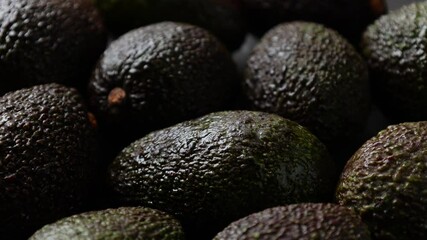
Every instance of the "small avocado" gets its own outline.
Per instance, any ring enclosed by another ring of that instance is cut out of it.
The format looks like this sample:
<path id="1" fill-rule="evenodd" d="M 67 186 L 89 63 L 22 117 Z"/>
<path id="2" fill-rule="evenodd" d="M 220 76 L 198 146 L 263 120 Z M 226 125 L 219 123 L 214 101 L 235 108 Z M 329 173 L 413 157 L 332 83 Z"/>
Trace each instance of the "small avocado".
<path id="1" fill-rule="evenodd" d="M 394 121 L 400 122 L 411 121 L 422 121 L 427 119 L 427 71 L 427 51 L 426 47 L 427 41 L 426 35 L 427 17 L 427 2 L 420 2 L 411 4 L 382 17 L 367 29 L 364 35 L 362 45 L 363 53 L 367 60 L 370 69 L 373 88 L 373 96 L 376 96 L 375 100 L 383 112 Z"/>
<path id="2" fill-rule="evenodd" d="M 55 84 L 46 84 L 11 92 L 0 98 L 0 235 L 2 239 L 18 239 L 22 237 L 26 237 L 42 226 L 80 210 L 84 204 L 91 184 L 89 180 L 93 162 L 94 130 L 90 120 L 94 118 L 89 116 L 81 96 L 74 89 Z M 22 234 L 18 238 L 17 234 Z"/>
<path id="3" fill-rule="evenodd" d="M 427 239 L 427 138 L 427 122 L 413 122 L 390 126 L 368 141 L 356 152 L 346 165 L 336 192 L 336 198 L 340 204 L 351 208 L 361 215 L 364 222 L 368 224 L 375 239 L 388 239 L 392 240 L 407 239 Z"/>
<path id="4" fill-rule="evenodd" d="M 354 212 L 344 207 L 335 204 L 307 203 L 303 203 L 279 207 L 271 208 L 248 216 L 232 223 L 215 237 L 214 240 L 238 240 L 247 239 L 268 240 L 275 239 L 298 240 L 371 240 L 368 228 Z"/>
<path id="5" fill-rule="evenodd" d="M 103 14 L 108 27 L 114 32 L 119 34 L 146 25 L 164 21 L 171 21 L 184 22 L 202 27 L 209 30 L 220 39 L 232 50 L 238 48 L 242 43 L 246 33 L 246 30 L 239 1 L 231 0 L 222 1 L 214 0 L 115 0 L 95 0 L 95 3 Z"/>
<path id="6" fill-rule="evenodd" d="M 386 0 L 342 0 L 338 1 L 334 0 L 247 0 L 241 0 L 243 11 L 248 25 L 251 31 L 257 35 L 261 36 L 271 28 L 283 22 L 298 21 L 306 21 L 320 23 L 336 30 L 350 40 L 353 44 L 358 45 L 362 34 L 366 27 L 377 18 L 387 12 Z"/>
<path id="7" fill-rule="evenodd" d="M 89 212 L 76 215 L 62 219 L 56 222 L 45 226 L 36 232 L 29 240 L 63 240 L 61 239 L 74 240 L 86 239 L 95 240 L 184 240 L 184 234 L 180 223 L 172 217 L 160 211 L 152 209 L 139 207 L 122 207 L 120 208 Z"/>
<path id="8" fill-rule="evenodd" d="M 59 0 L 0 0 L 0 94 L 10 91 L 41 84 L 55 82 L 81 88 L 85 88 L 90 77 L 90 73 L 106 44 L 107 38 L 106 30 L 103 24 L 101 16 L 90 0 L 75 0 L 71 1 Z"/>
<path id="9" fill-rule="evenodd" d="M 297 122 L 310 130 L 324 143 L 331 149 L 339 148 L 354 139 L 363 129 L 370 111 L 370 96 L 368 70 L 367 66 L 363 59 L 349 43 L 336 32 L 319 24 L 304 22 L 293 22 L 278 25 L 266 34 L 255 48 L 247 63 L 244 75 L 243 87 L 249 103 L 254 109 L 278 114 Z"/>
<path id="10" fill-rule="evenodd" d="M 89 95 L 91 108 L 95 113 L 99 121 L 101 128 L 112 135 L 118 135 L 114 141 L 122 140 L 127 145 L 150 131 L 165 127 L 215 111 L 221 110 L 227 106 L 233 97 L 233 92 L 238 84 L 236 67 L 225 47 L 212 35 L 204 29 L 192 25 L 170 22 L 163 22 L 133 30 L 111 43 L 102 56 L 89 83 Z"/>
<path id="11" fill-rule="evenodd" d="M 324 145 L 314 136 L 298 124 L 275 115 L 266 113 L 245 111 L 230 111 L 213 113 L 195 120 L 187 121 L 165 129 L 151 133 L 124 149 L 109 167 L 108 177 L 110 185 L 120 204 L 144 206 L 162 210 L 180 219 L 189 236 L 197 236 L 196 240 L 212 237 L 231 222 L 254 212 L 279 205 L 306 201 L 315 202 L 328 200 L 335 185 L 332 181 L 333 164 Z"/>

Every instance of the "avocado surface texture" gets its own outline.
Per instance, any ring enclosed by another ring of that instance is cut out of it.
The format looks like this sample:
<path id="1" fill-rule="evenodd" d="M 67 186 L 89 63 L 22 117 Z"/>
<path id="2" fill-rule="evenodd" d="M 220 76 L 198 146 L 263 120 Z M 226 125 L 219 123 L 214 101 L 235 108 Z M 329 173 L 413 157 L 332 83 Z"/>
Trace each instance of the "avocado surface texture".
<path id="1" fill-rule="evenodd" d="M 184 122 L 162 130 L 151 133 L 124 149 L 109 167 L 109 182 L 120 203 L 152 207 L 169 213 L 180 219 L 190 234 L 215 234 L 231 222 L 256 211 L 283 204 L 307 201 L 327 201 L 333 185 L 331 178 L 332 164 L 324 145 L 304 128 L 293 122 L 272 114 L 244 111 L 213 113 L 195 120 Z"/>
<path id="2" fill-rule="evenodd" d="M 183 22 L 199 26 L 209 30 L 215 35 L 231 49 L 235 49 L 239 47 L 243 41 L 246 31 L 245 25 L 241 10 L 241 5 L 238 1 L 198 0 L 95 0 L 95 3 L 101 11 L 110 30 L 116 33 L 123 33 L 135 28 L 163 21 L 172 21 Z"/>
<path id="3" fill-rule="evenodd" d="M 371 240 L 368 228 L 354 212 L 344 207 L 333 204 L 323 204 L 303 203 L 279 207 L 271 208 L 248 216 L 232 223 L 215 237 L 214 240 L 240 240 L 247 239 L 268 240 L 275 239 L 298 240 L 314 240 L 318 239 L 337 240 Z"/>
<path id="4" fill-rule="evenodd" d="M 147 208 L 131 207 L 122 207 L 115 209 L 108 209 L 100 211 L 94 211 L 80 214 L 65 218 L 51 224 L 45 226 L 36 232 L 29 240 L 60 240 L 64 239 L 73 240 L 87 239 L 94 240 L 184 240 L 184 234 L 181 226 L 179 222 L 170 216 L 160 211 Z"/>
<path id="5" fill-rule="evenodd" d="M 293 22 L 279 25 L 267 33 L 255 48 L 247 63 L 244 78 L 243 86 L 247 98 L 254 109 L 278 114 L 297 122 L 311 130 L 316 136 L 330 148 L 339 148 L 348 143 L 358 135 L 363 129 L 370 111 L 370 99 L 368 69 L 363 59 L 349 43 L 336 32 L 319 24 L 304 22 Z"/>
<path id="6" fill-rule="evenodd" d="M 14 234 L 31 234 L 39 227 L 80 210 L 84 203 L 90 185 L 89 178 L 93 161 L 93 151 L 94 143 L 93 128 L 89 121 L 87 112 L 82 99 L 76 90 L 56 84 L 46 84 L 24 89 L 9 93 L 0 98 L 0 217 L 0 235 L 2 239 L 20 239 Z"/>
<path id="7" fill-rule="evenodd" d="M 339 203 L 353 209 L 362 216 L 363 221 L 368 224 L 375 239 L 427 239 L 427 189 L 427 122 L 414 122 L 390 126 L 368 141 L 357 151 L 347 164 L 343 172 L 337 190 L 336 197 Z"/>
<path id="8" fill-rule="evenodd" d="M 0 93 L 40 84 L 55 82 L 81 88 L 86 87 L 91 71 L 104 48 L 107 40 L 106 32 L 100 15 L 90 0 L 75 0 L 71 1 L 57 0 L 0 0 Z"/>
<path id="9" fill-rule="evenodd" d="M 364 35 L 362 45 L 363 53 L 367 60 L 371 73 L 371 79 L 373 87 L 373 96 L 383 112 L 389 117 L 398 122 L 411 121 L 422 121 L 427 120 L 427 74 L 427 40 L 426 36 L 427 14 L 427 2 L 413 3 L 382 17 L 367 29 Z"/>
<path id="10" fill-rule="evenodd" d="M 97 116 L 101 126 L 111 135 L 115 132 L 120 136 L 114 140 L 129 140 L 125 145 L 151 131 L 175 124 L 179 122 L 201 116 L 207 113 L 223 109 L 233 98 L 233 91 L 238 84 L 236 68 L 226 48 L 212 35 L 204 29 L 192 25 L 169 22 L 163 22 L 133 30 L 112 43 L 101 58 L 90 82 L 89 87 L 90 106 Z"/>
<path id="11" fill-rule="evenodd" d="M 381 15 L 387 12 L 387 5 L 385 0 L 341 0 L 339 1 L 333 0 L 246 0 L 241 0 L 243 9 L 247 23 L 251 31 L 260 36 L 276 25 L 284 22 L 297 21 L 309 21 L 323 24 L 338 31 L 353 43 L 358 46 L 362 34 L 366 27 Z"/>

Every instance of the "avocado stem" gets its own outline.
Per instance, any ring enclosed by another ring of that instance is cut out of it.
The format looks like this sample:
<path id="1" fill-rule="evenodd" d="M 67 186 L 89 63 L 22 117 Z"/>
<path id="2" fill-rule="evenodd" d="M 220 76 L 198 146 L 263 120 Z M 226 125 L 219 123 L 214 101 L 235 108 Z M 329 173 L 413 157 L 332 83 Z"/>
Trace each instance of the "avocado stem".
<path id="1" fill-rule="evenodd" d="M 112 89 L 109 94 L 108 97 L 108 104 L 109 106 L 113 106 L 122 104 L 125 98 L 126 98 L 126 94 L 125 90 L 119 87 L 115 87 L 117 88 Z"/>
<path id="2" fill-rule="evenodd" d="M 90 112 L 88 112 L 88 119 L 91 126 L 96 129 L 97 127 L 97 122 L 96 118 L 94 114 Z"/>
<path id="3" fill-rule="evenodd" d="M 384 1 L 385 0 L 370 0 L 370 6 L 374 14 L 379 15 L 381 15 L 385 13 L 386 11 L 386 7 Z"/>

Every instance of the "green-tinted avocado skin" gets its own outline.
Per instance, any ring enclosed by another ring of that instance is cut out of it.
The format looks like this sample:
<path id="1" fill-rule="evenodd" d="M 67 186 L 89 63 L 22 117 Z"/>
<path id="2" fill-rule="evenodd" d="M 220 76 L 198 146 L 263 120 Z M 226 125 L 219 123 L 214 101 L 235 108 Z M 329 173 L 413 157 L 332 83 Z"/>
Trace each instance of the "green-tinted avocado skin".
<path id="1" fill-rule="evenodd" d="M 391 240 L 406 239 L 427 239 L 427 193 L 426 189 L 427 183 L 427 122 L 415 122 L 390 126 L 368 141 L 357 151 L 347 164 L 343 172 L 337 189 L 336 196 L 338 203 L 351 208 L 361 215 L 364 222 L 368 224 L 375 239 L 387 239 Z"/>
<path id="2" fill-rule="evenodd" d="M 262 240 L 278 239 L 297 240 L 367 240 L 371 239 L 369 229 L 354 212 L 344 207 L 333 204 L 322 204 L 304 203 L 302 204 L 296 204 L 268 209 L 248 216 L 232 223 L 215 237 L 214 240 L 243 240 L 247 239 Z"/>
<path id="3" fill-rule="evenodd" d="M 81 97 L 76 90 L 56 84 L 46 84 L 9 93 L 0 98 L 0 216 L 0 235 L 2 239 L 18 239 L 17 234 L 28 235 L 45 224 L 81 210 L 84 204 L 90 183 L 89 179 L 93 162 L 94 133 Z"/>
<path id="4" fill-rule="evenodd" d="M 56 0 L 0 0 L 0 93 L 40 84 L 55 82 L 81 88 L 86 88 L 90 73 L 106 44 L 107 35 L 100 15 L 90 0 L 76 0 L 72 1 Z"/>
<path id="5" fill-rule="evenodd" d="M 267 33 L 255 48 L 247 63 L 243 85 L 245 93 L 252 107 L 258 110 L 275 113 L 295 121 L 311 130 L 321 141 L 331 148 L 337 148 L 347 143 L 360 133 L 363 129 L 370 111 L 370 99 L 368 69 L 362 58 L 350 44 L 336 32 L 316 23 L 298 22 L 292 22 L 279 25 Z"/>
<path id="6" fill-rule="evenodd" d="M 270 29 L 276 25 L 284 22 L 297 21 L 307 21 L 320 23 L 337 30 L 354 44 L 358 46 L 362 34 L 365 28 L 377 18 L 388 11 L 385 0 L 340 0 L 342 1 L 331 0 L 241 0 L 244 13 L 246 20 L 251 32 L 261 36 Z"/>
<path id="7" fill-rule="evenodd" d="M 245 26 L 239 2 L 234 0 L 171 0 L 95 0 L 95 3 L 103 14 L 109 28 L 117 33 L 122 33 L 132 29 L 146 25 L 164 21 L 173 21 L 184 22 L 200 26 L 209 30 L 225 43 L 225 45 L 231 49 L 235 49 L 240 46 L 246 33 Z"/>
<path id="8" fill-rule="evenodd" d="M 101 125 L 109 133 L 115 132 L 120 136 L 115 140 L 129 140 L 125 145 L 149 132 L 209 113 L 223 109 L 233 99 L 233 92 L 238 84 L 236 68 L 228 51 L 215 37 L 208 32 L 198 27 L 186 24 L 167 22 L 163 22 L 131 31 L 112 43 L 102 56 L 95 70 L 89 85 L 90 106 L 96 115 Z M 121 103 L 113 105 L 109 102 L 109 96 L 113 90 L 118 88 L 123 89 L 125 96 Z"/>
<path id="9" fill-rule="evenodd" d="M 46 225 L 35 233 L 29 240 L 44 240 L 48 239 L 53 240 L 67 239 L 74 240 L 86 239 L 97 240 L 184 240 L 184 234 L 181 226 L 179 222 L 170 216 L 160 211 L 147 208 L 133 207 L 122 207 L 120 208 L 89 212 L 76 215 L 62 219 L 52 224 Z"/>
<path id="10" fill-rule="evenodd" d="M 321 142 L 304 128 L 295 123 L 272 114 L 244 111 L 213 113 L 198 119 L 182 123 L 159 131 L 153 132 L 124 149 L 110 166 L 109 173 L 109 182 L 119 201 L 124 204 L 133 204 L 156 208 L 171 214 L 180 219 L 191 234 L 203 233 L 204 237 L 215 234 L 232 221 L 256 211 L 282 204 L 309 201 L 320 201 L 327 200 L 334 185 L 331 180 L 332 165 L 325 147 Z"/>
<path id="11" fill-rule="evenodd" d="M 364 35 L 362 45 L 363 53 L 367 60 L 371 73 L 371 79 L 373 87 L 373 96 L 383 112 L 389 117 L 398 122 L 411 121 L 424 121 L 427 117 L 427 97 L 427 31 L 426 27 L 427 23 L 427 2 L 421 2 L 408 5 L 387 15 L 382 17 L 367 29 Z"/>

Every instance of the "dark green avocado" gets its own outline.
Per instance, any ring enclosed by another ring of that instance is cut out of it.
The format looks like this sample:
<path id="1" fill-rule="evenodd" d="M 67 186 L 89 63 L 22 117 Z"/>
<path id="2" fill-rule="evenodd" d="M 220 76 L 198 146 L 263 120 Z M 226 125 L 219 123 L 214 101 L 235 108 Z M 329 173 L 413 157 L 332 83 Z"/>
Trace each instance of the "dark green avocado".
<path id="1" fill-rule="evenodd" d="M 336 30 L 342 34 L 354 44 L 358 45 L 362 34 L 366 27 L 381 15 L 387 12 L 387 6 L 385 0 L 315 0 L 241 0 L 245 17 L 250 30 L 260 36 L 276 25 L 284 22 L 297 21 L 307 21 L 320 23 Z"/>
<path id="2" fill-rule="evenodd" d="M 389 117 L 398 122 L 411 121 L 422 121 L 427 119 L 427 71 L 427 51 L 426 47 L 427 41 L 426 33 L 427 19 L 427 2 L 421 2 L 408 5 L 387 15 L 382 17 L 367 29 L 364 35 L 362 45 L 363 53 L 367 60 L 370 69 L 374 95 L 377 103 L 385 114 Z"/>
<path id="3" fill-rule="evenodd" d="M 32 233 L 37 229 L 46 224 L 79 211 L 84 204 L 90 185 L 89 178 L 92 171 L 94 138 L 92 125 L 82 99 L 76 90 L 56 84 L 46 84 L 9 93 L 0 98 L 0 239 L 18 239 Z"/>
<path id="4" fill-rule="evenodd" d="M 90 0 L 0 0 L 0 93 L 40 84 L 55 82 L 81 88 L 86 87 L 91 71 L 104 48 L 107 40 L 106 32 L 100 15 Z"/>
<path id="5" fill-rule="evenodd" d="M 302 203 L 268 209 L 248 216 L 232 223 L 215 237 L 214 240 L 241 240 L 245 239 L 268 240 L 275 239 L 298 240 L 371 240 L 368 228 L 354 212 L 344 207 L 333 204 L 324 204 Z"/>
<path id="6" fill-rule="evenodd" d="M 150 131 L 172 125 L 185 120 L 201 116 L 207 113 L 223 109 L 229 104 L 233 97 L 233 92 L 238 84 L 236 68 L 227 50 L 215 37 L 205 30 L 195 26 L 181 23 L 163 22 L 134 30 L 124 35 L 109 46 L 102 56 L 95 70 L 89 85 L 90 106 L 97 116 L 101 127 L 112 136 L 114 131 L 119 137 L 112 141 L 123 140 L 126 145 Z"/>
<path id="7" fill-rule="evenodd" d="M 122 151 L 110 166 L 108 175 L 110 185 L 120 204 L 140 205 L 155 208 L 171 214 L 181 220 L 189 236 L 197 236 L 196 240 L 212 237 L 231 222 L 254 212 L 279 205 L 306 201 L 315 202 L 328 200 L 334 188 L 332 181 L 333 166 L 325 147 L 319 140 L 304 128 L 293 122 L 272 114 L 246 111 L 214 113 L 161 130 L 151 133 L 130 145 Z"/>
<path id="8" fill-rule="evenodd" d="M 364 222 L 368 224 L 375 239 L 397 240 L 402 239 L 427 239 L 427 233 L 427 132 L 427 122 L 414 122 L 390 126 L 368 141 L 354 154 L 345 167 L 336 194 L 336 198 L 340 204 L 351 208 L 361 215 Z"/>
<path id="9" fill-rule="evenodd" d="M 120 208 L 89 212 L 76 215 L 62 219 L 56 222 L 45 226 L 36 232 L 29 240 L 63 240 L 61 239 L 74 240 L 86 239 L 95 240 L 184 240 L 184 234 L 181 226 L 179 222 L 170 216 L 160 211 L 147 208 L 133 207 L 122 207 Z"/>
<path id="10" fill-rule="evenodd" d="M 95 0 L 95 3 L 103 14 L 109 28 L 114 32 L 119 33 L 123 33 L 132 29 L 157 22 L 168 21 L 173 21 L 184 22 L 200 26 L 209 30 L 219 38 L 231 49 L 235 49 L 240 46 L 246 33 L 245 25 L 241 11 L 240 1 L 232 0 L 145 0 Z"/>
<path id="11" fill-rule="evenodd" d="M 349 144 L 363 129 L 370 111 L 370 99 L 368 69 L 362 58 L 350 44 L 336 32 L 319 24 L 304 22 L 293 22 L 279 25 L 267 33 L 255 48 L 247 63 L 244 79 L 243 87 L 250 104 L 255 109 L 275 113 L 295 121 L 311 130 L 319 139 L 329 147 L 335 149 Z"/>

